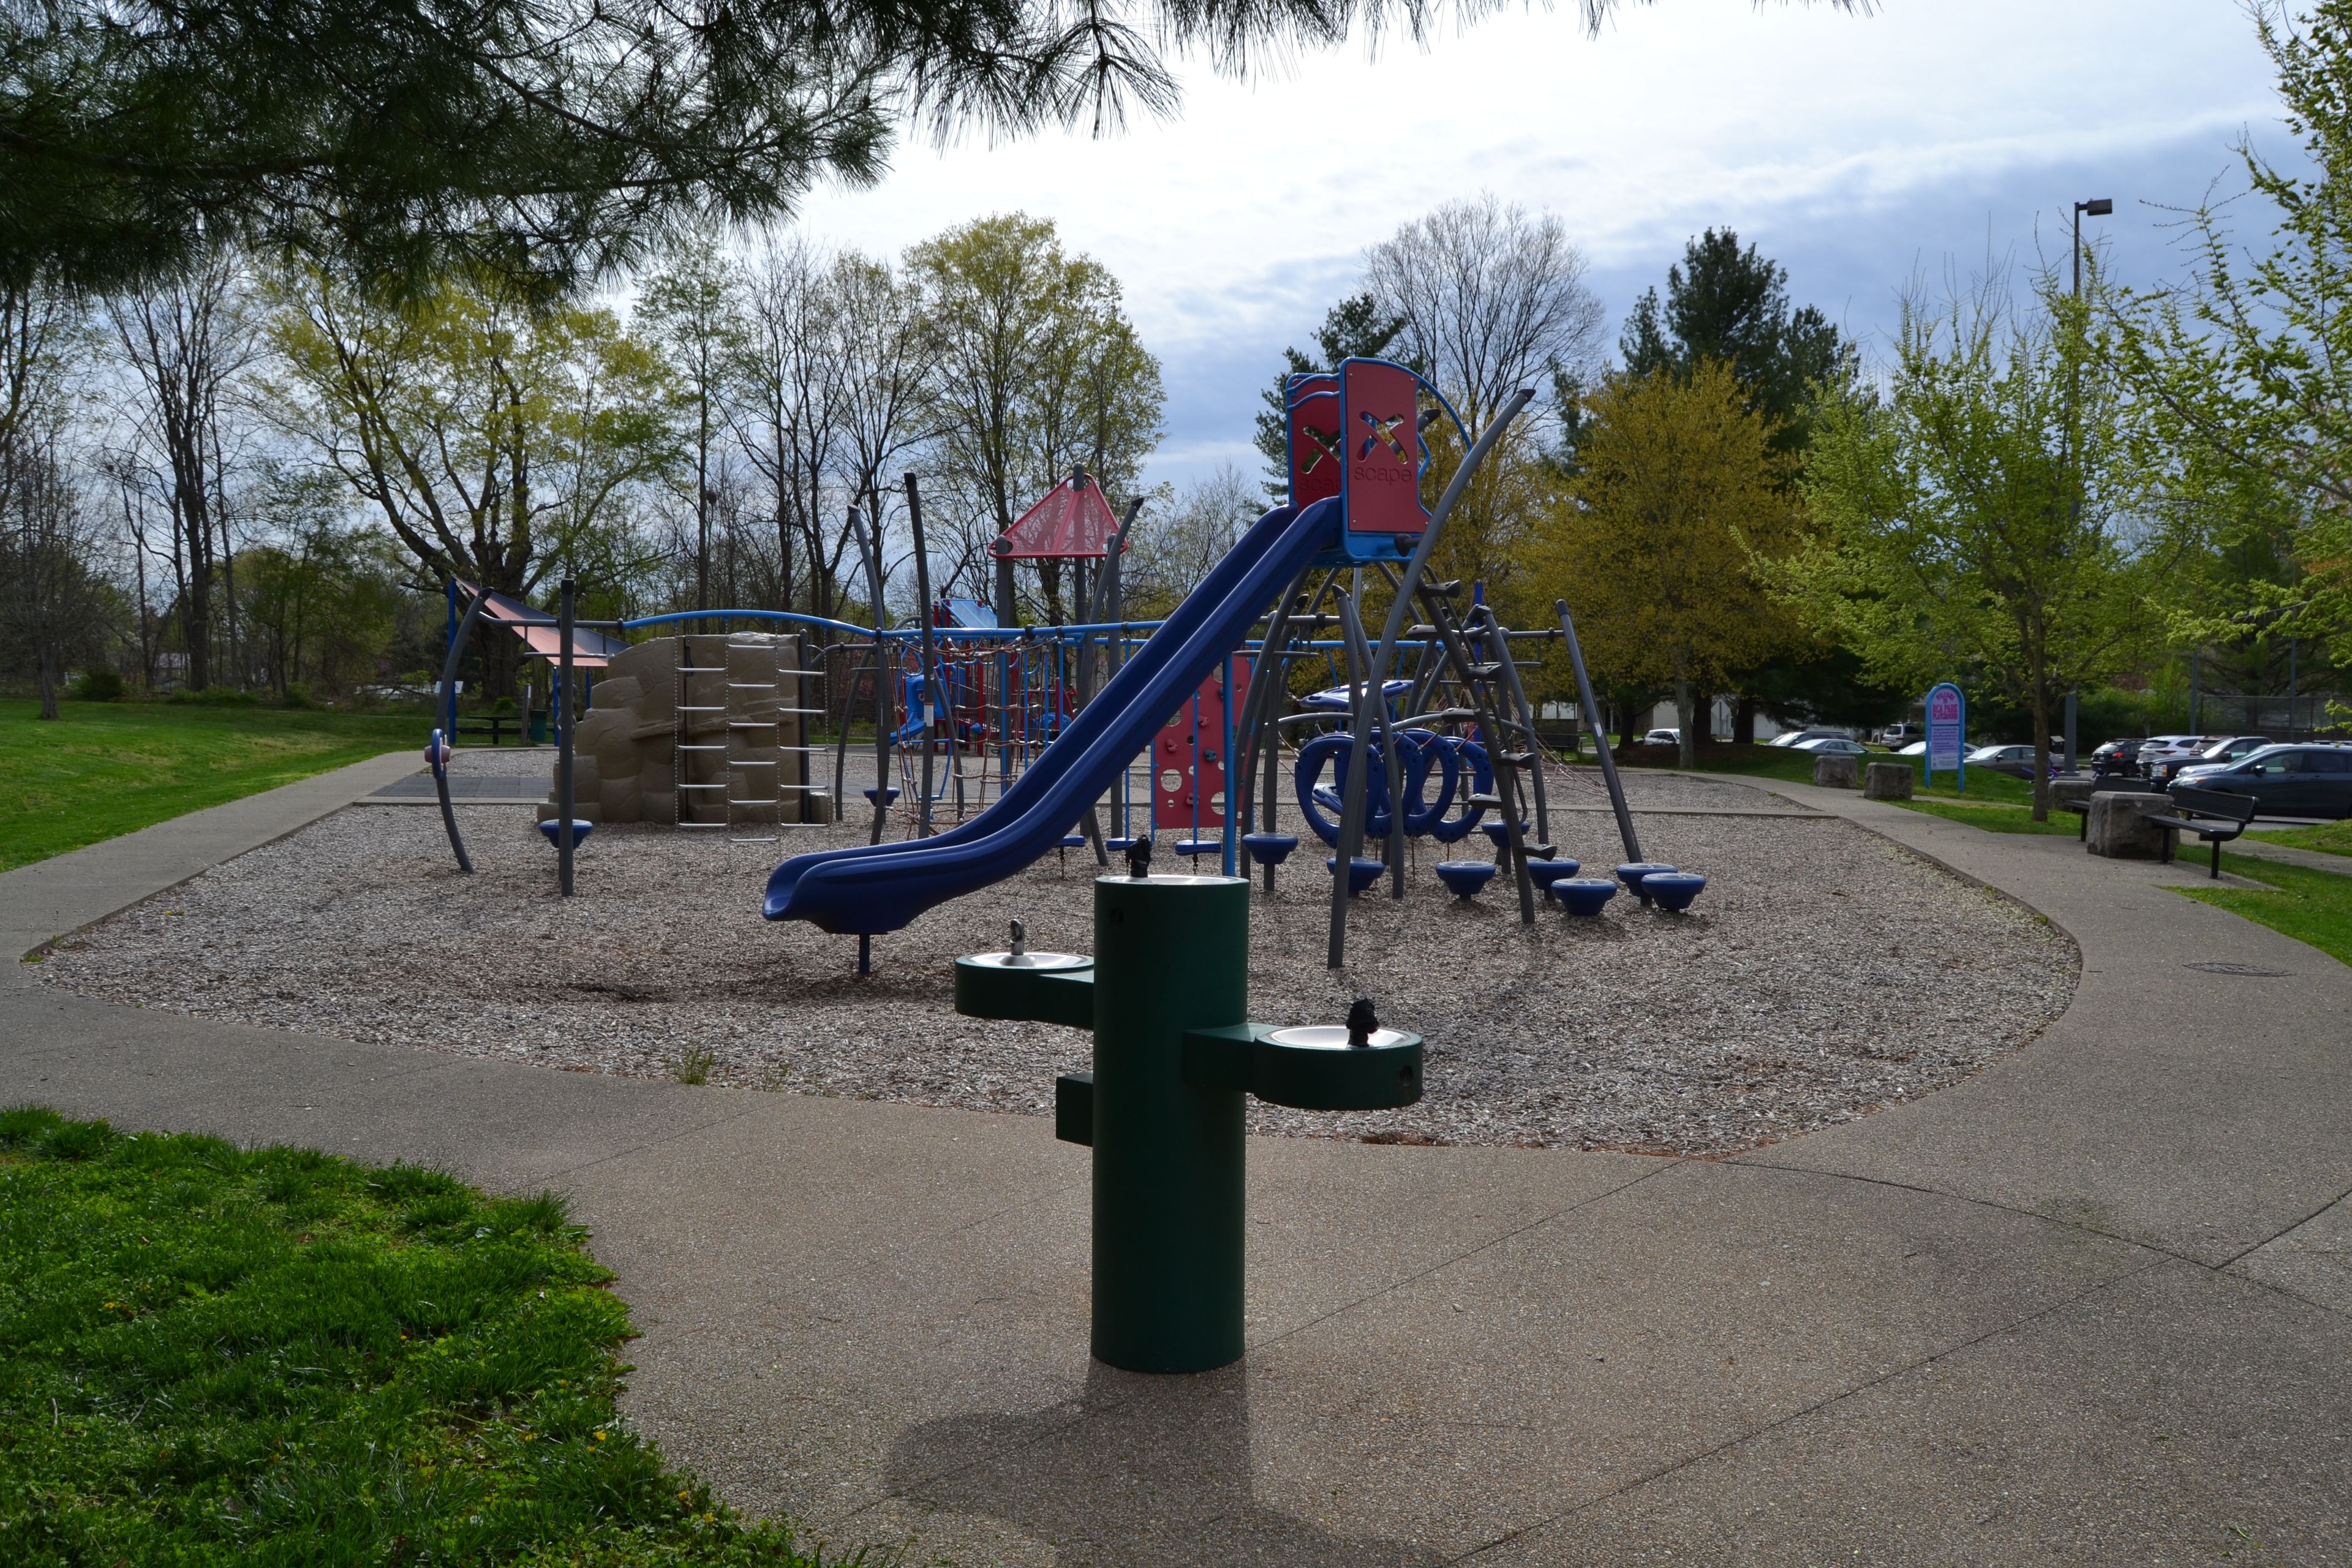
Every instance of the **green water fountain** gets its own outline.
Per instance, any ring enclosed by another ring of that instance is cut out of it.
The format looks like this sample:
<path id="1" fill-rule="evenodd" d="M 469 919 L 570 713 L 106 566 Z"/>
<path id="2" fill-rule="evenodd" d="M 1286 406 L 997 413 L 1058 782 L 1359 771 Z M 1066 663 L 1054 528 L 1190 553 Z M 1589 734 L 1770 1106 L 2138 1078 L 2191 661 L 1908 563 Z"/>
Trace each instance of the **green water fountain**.
<path id="1" fill-rule="evenodd" d="M 1092 1148 L 1092 1355 L 1111 1366 L 1148 1373 L 1195 1373 L 1227 1364 L 1244 1353 L 1244 1095 L 1296 1109 L 1331 1110 L 1391 1109 L 1418 1101 L 1423 1089 L 1423 1039 L 1378 1026 L 1369 1003 L 1359 1002 L 1346 1023 L 1280 1028 L 1246 1020 L 1250 883 L 1239 877 L 1149 874 L 1149 840 L 1129 853 L 1132 874 L 1096 879 L 1094 956 L 1026 952 L 1017 921 L 1011 950 L 961 958 L 955 967 L 955 1010 L 971 1017 L 1027 1020 L 1093 1030 L 1094 1071 L 1060 1078 L 1056 1096 L 1056 1135 Z"/>

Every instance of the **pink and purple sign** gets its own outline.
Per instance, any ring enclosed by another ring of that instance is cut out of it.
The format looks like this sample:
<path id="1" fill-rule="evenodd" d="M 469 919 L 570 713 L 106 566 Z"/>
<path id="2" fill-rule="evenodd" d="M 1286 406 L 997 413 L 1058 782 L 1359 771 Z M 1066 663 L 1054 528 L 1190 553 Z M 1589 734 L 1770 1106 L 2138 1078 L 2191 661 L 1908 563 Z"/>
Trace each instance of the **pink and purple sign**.
<path id="1" fill-rule="evenodd" d="M 1930 689 L 1925 700 L 1927 728 L 1926 774 L 1930 784 L 1938 766 L 1953 771 L 1964 788 L 1965 722 L 1965 698 L 1958 687 L 1950 683 L 1942 683 Z"/>

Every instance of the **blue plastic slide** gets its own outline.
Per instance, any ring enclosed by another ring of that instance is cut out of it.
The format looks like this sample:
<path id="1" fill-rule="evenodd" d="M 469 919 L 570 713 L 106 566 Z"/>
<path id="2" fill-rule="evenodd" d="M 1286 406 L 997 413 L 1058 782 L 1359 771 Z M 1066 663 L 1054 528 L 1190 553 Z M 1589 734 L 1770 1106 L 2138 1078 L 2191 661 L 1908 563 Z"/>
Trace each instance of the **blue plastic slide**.
<path id="1" fill-rule="evenodd" d="M 959 827 L 931 838 L 810 853 L 787 860 L 770 878 L 762 911 L 769 920 L 803 920 L 836 934 L 873 935 L 901 929 L 930 907 L 1016 874 L 1054 848 L 1123 767 L 1145 750 L 1155 731 L 1230 652 L 1240 647 L 1272 602 L 1336 535 L 1339 521 L 1337 500 L 1326 500 L 1298 513 L 1285 506 L 1268 512 L 1248 530 L 1204 581 L 995 804 Z"/>

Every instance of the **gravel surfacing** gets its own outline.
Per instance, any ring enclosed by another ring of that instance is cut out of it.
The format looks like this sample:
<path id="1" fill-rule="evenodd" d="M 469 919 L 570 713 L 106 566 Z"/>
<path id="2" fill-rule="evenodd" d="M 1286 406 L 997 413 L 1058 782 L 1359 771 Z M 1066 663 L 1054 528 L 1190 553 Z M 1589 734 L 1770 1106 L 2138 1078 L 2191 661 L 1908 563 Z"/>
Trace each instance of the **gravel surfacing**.
<path id="1" fill-rule="evenodd" d="M 1430 871 L 1434 846 L 1420 843 L 1402 904 L 1380 888 L 1351 906 L 1348 969 L 1325 969 L 1328 889 L 1311 838 L 1268 896 L 1254 891 L 1251 1016 L 1278 1025 L 1338 1021 L 1356 995 L 1373 997 L 1383 1023 L 1426 1036 L 1425 1099 L 1394 1112 L 1316 1114 L 1250 1102 L 1255 1131 L 1388 1142 L 1583 1147 L 1705 1155 L 1768 1144 L 1932 1092 L 2028 1044 L 2070 1001 L 2078 963 L 2070 942 L 2040 917 L 1838 818 L 1809 815 L 1755 788 L 1710 780 L 1636 774 L 1628 781 L 1645 853 L 1711 878 L 1692 914 L 1669 916 L 1618 897 L 1601 920 L 1574 921 L 1547 904 L 1528 929 L 1501 878 L 1474 902 L 1449 899 Z M 520 806 L 471 810 L 462 819 L 478 875 L 457 873 L 436 811 L 413 807 L 358 805 L 228 862 L 58 945 L 39 970 L 42 982 L 104 1000 L 306 1032 L 577 1070 L 669 1077 L 707 1062 L 710 1083 L 1031 1114 L 1050 1114 L 1055 1074 L 1087 1067 L 1087 1037 L 1058 1026 L 963 1019 L 952 1012 L 951 959 L 1003 946 L 1007 920 L 1024 919 L 1033 949 L 1087 952 L 1091 945 L 1091 858 L 1075 849 L 876 941 L 874 974 L 856 974 L 856 940 L 758 918 L 765 875 L 785 854 L 866 837 L 862 827 L 790 830 L 779 845 L 741 844 L 660 826 L 603 826 L 579 854 L 575 899 L 556 897 L 554 858 Z M 1557 769 L 1549 777 L 1560 851 L 1603 873 L 1622 856 L 1597 774 Z M 466 764 L 505 773 L 551 753 L 474 753 Z"/>

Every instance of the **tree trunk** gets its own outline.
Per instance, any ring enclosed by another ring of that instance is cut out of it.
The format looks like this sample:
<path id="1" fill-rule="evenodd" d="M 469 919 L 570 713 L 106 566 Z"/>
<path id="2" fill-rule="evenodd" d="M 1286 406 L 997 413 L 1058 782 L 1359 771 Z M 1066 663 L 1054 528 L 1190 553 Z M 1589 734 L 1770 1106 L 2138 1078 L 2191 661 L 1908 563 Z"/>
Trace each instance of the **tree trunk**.
<path id="1" fill-rule="evenodd" d="M 1638 738 L 1637 731 L 1639 714 L 1635 703 L 1621 696 L 1613 701 L 1619 724 L 1621 748 L 1630 748 Z"/>
<path id="2" fill-rule="evenodd" d="M 39 641 L 37 657 L 39 699 L 39 720 L 55 721 L 59 719 L 58 694 L 58 673 L 55 644 L 46 637 Z"/>
<path id="3" fill-rule="evenodd" d="M 207 689 L 211 677 L 209 661 L 210 594 L 209 562 L 193 562 L 187 588 L 183 599 L 183 626 L 187 656 L 187 689 L 198 693 Z"/>
<path id="4" fill-rule="evenodd" d="M 1733 713 L 1733 742 L 1742 745 L 1755 744 L 1756 721 L 1758 715 L 1758 705 L 1752 697 L 1742 695 L 1736 699 Z"/>
<path id="5" fill-rule="evenodd" d="M 1697 761 L 1696 704 L 1693 683 L 1685 679 L 1675 681 L 1675 700 L 1678 731 L 1678 763 L 1683 768 L 1695 770 Z"/>

